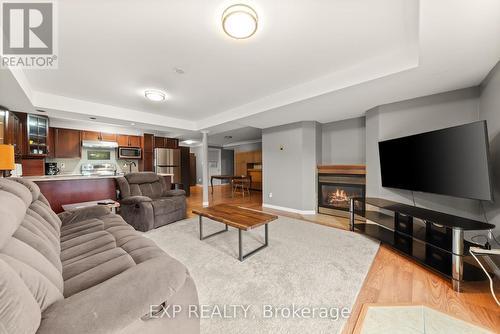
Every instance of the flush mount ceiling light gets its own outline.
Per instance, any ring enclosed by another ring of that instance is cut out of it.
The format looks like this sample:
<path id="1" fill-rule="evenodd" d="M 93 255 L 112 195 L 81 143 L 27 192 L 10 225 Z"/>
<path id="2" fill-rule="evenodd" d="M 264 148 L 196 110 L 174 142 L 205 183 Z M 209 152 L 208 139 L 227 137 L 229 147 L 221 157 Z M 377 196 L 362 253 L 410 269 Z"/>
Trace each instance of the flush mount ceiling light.
<path id="1" fill-rule="evenodd" d="M 258 24 L 258 17 L 256 11 L 247 5 L 241 4 L 236 4 L 229 7 L 223 12 L 222 17 L 222 27 L 226 34 L 233 38 L 238 39 L 245 39 L 250 37 L 255 34 Z"/>
<path id="2" fill-rule="evenodd" d="M 162 91 L 158 90 L 146 90 L 144 93 L 145 97 L 150 100 L 156 102 L 164 101 L 166 98 L 166 93 Z"/>

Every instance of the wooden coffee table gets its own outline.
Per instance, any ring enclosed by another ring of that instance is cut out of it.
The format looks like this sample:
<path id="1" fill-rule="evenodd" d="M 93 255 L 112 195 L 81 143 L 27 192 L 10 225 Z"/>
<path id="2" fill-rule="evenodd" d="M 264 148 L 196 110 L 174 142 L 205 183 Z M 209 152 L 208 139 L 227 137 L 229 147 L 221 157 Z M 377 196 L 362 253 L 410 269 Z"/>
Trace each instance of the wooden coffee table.
<path id="1" fill-rule="evenodd" d="M 268 246 L 268 223 L 278 219 L 278 216 L 265 213 L 258 211 L 225 204 L 221 204 L 200 209 L 194 209 L 192 213 L 199 215 L 200 241 L 227 231 L 229 226 L 233 227 L 238 229 L 239 237 L 239 260 L 242 261 Z M 242 231 L 248 231 L 263 225 L 264 225 L 265 231 L 265 243 L 256 249 L 246 254 L 243 254 Z M 225 229 L 205 236 L 203 234 L 203 217 L 225 224 Z"/>

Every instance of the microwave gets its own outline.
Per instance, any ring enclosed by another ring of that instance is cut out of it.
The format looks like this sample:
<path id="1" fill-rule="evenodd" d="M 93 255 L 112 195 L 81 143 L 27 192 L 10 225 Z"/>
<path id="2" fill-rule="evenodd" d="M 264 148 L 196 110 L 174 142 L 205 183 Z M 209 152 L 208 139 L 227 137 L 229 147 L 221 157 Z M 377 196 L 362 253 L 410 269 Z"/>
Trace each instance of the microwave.
<path id="1" fill-rule="evenodd" d="M 131 147 L 118 147 L 118 158 L 121 159 L 141 159 L 142 155 L 140 154 L 142 153 L 141 148 Z"/>

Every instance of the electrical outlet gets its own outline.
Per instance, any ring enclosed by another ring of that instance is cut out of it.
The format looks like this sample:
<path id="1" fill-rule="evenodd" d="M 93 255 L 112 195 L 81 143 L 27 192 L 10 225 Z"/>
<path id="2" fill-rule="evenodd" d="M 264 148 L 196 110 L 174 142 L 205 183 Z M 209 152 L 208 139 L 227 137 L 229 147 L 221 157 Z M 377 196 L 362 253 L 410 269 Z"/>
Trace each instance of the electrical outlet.
<path id="1" fill-rule="evenodd" d="M 269 194 L 269 198 L 272 198 L 273 197 L 273 193 L 271 191 Z"/>

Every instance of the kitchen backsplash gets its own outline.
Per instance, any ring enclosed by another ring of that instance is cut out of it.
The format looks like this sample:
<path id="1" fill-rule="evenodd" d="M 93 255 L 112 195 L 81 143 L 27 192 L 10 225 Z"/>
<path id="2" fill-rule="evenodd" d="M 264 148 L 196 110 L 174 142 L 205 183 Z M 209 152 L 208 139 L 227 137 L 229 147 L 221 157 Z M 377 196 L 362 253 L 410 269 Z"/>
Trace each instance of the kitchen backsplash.
<path id="1" fill-rule="evenodd" d="M 45 162 L 56 162 L 60 170 L 60 174 L 81 174 L 81 165 L 88 163 L 94 164 L 107 163 L 112 163 L 116 164 L 117 172 L 129 172 L 129 166 L 124 166 L 126 161 L 121 159 L 117 159 L 117 154 L 116 150 L 100 150 L 92 148 L 82 148 L 82 159 L 55 159 L 47 158 Z M 110 152 L 110 160 L 88 160 L 88 151 L 103 151 Z M 138 172 L 138 166 L 132 166 L 132 172 Z M 134 160 L 137 165 L 139 160 Z"/>

